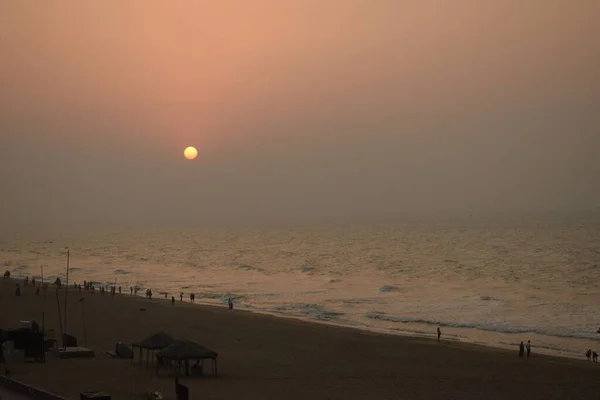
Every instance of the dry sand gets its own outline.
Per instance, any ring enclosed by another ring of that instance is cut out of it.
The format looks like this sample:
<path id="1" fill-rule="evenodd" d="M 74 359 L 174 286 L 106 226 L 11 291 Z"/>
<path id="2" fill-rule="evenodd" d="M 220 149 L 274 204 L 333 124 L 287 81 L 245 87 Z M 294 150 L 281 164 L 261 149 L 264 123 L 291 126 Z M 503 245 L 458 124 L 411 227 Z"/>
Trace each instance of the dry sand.
<path id="1" fill-rule="evenodd" d="M 219 377 L 183 378 L 181 382 L 189 386 L 192 399 L 511 399 L 600 399 L 600 365 L 588 362 L 534 355 L 529 359 L 520 358 L 513 352 L 458 343 L 385 335 L 246 312 L 217 307 L 193 305 L 156 299 L 150 300 L 123 295 L 83 294 L 74 290 L 68 294 L 68 330 L 83 344 L 82 303 L 77 301 L 84 295 L 88 345 L 97 352 L 96 359 L 60 360 L 50 355 L 46 364 L 27 364 L 23 372 L 13 375 L 16 379 L 73 399 L 78 398 L 81 391 L 101 390 L 111 394 L 114 399 L 140 398 L 144 392 L 159 390 L 169 399 L 174 399 L 174 381 L 166 372 L 156 377 L 155 370 L 103 355 L 104 350 L 113 350 L 116 341 L 133 342 L 158 331 L 165 331 L 181 339 L 194 340 L 219 352 Z M 0 328 L 18 327 L 20 320 L 41 320 L 42 296 L 36 297 L 31 285 L 24 287 L 23 297 L 14 297 L 15 281 L 1 281 L 0 286 Z M 59 330 L 55 291 L 51 286 L 46 294 L 45 317 L 46 329 Z M 64 299 L 64 290 L 60 295 L 61 306 Z"/>

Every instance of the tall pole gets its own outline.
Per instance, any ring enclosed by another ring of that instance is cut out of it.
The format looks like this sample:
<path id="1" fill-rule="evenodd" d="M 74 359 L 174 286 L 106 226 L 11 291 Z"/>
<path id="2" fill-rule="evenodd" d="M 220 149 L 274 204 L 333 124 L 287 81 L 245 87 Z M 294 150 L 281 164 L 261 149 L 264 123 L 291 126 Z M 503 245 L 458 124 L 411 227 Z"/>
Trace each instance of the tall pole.
<path id="1" fill-rule="evenodd" d="M 69 273 L 70 253 L 70 249 L 66 246 L 67 252 L 67 263 L 66 274 L 65 291 L 64 312 L 64 327 L 63 344 L 63 348 L 67 349 L 66 348 L 65 334 L 67 334 L 67 306 L 68 284 Z"/>
<path id="2" fill-rule="evenodd" d="M 44 349 L 45 333 L 45 293 L 43 290 L 44 281 L 43 276 L 43 265 L 40 266 L 41 274 L 41 287 L 43 292 L 42 297 L 42 322 L 41 331 L 42 329 L 41 341 L 42 349 Z M 46 360 L 45 357 L 45 351 L 43 351 L 43 358 L 44 364 Z M 36 290 L 39 290 L 39 286 L 38 289 Z"/>
<path id="3" fill-rule="evenodd" d="M 41 276 L 41 280 L 42 300 L 42 331 L 44 331 L 44 326 L 45 306 L 45 297 L 44 282 L 43 265 L 40 266 Z"/>

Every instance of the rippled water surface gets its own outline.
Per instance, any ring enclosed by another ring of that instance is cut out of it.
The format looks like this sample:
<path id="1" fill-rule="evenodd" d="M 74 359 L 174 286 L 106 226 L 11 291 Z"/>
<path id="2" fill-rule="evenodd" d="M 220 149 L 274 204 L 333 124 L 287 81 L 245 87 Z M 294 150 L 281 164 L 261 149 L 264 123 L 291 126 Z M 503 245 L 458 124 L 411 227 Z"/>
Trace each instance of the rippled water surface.
<path id="1" fill-rule="evenodd" d="M 39 276 L 42 264 L 46 278 L 64 277 L 66 258 L 64 247 L 69 246 L 71 253 L 70 281 L 91 280 L 100 284 L 118 283 L 127 293 L 132 285 L 171 295 L 195 293 L 198 301 L 221 304 L 231 295 L 239 308 L 287 315 L 388 332 L 432 336 L 439 324 L 445 338 L 503 347 L 514 346 L 518 341 L 532 339 L 535 351 L 581 358 L 587 348 L 600 349 L 600 285 L 600 226 L 593 220 L 572 221 L 540 221 L 498 224 L 471 221 L 460 224 L 380 224 L 229 228 L 70 232 L 0 237 L 0 262 L 15 275 Z"/>

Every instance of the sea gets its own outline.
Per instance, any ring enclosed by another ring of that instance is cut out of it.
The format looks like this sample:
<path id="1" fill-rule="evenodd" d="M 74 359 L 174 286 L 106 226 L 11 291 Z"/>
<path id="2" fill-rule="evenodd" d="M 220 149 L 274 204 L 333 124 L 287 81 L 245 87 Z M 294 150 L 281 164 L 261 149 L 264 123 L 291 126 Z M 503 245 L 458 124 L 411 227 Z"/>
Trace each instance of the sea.
<path id="1" fill-rule="evenodd" d="M 600 224 L 598 219 L 568 218 L 498 221 L 467 218 L 463 221 L 421 222 L 387 221 L 372 223 L 249 224 L 159 229 L 70 230 L 21 233 L 3 233 L 0 237 L 0 263 L 15 277 L 41 277 L 42 269 L 46 281 L 66 278 L 67 246 L 69 250 L 69 283 L 93 282 L 97 286 L 121 286 L 123 294 L 130 295 L 130 287 L 139 287 L 141 296 L 149 287 L 157 298 L 184 295 L 185 302 L 193 292 L 198 303 L 226 306 L 229 297 L 238 309 L 308 320 L 391 334 L 434 338 L 439 325 L 443 339 L 517 350 L 519 341 L 531 340 L 533 352 L 582 359 L 587 349 L 600 350 L 600 250 Z"/>

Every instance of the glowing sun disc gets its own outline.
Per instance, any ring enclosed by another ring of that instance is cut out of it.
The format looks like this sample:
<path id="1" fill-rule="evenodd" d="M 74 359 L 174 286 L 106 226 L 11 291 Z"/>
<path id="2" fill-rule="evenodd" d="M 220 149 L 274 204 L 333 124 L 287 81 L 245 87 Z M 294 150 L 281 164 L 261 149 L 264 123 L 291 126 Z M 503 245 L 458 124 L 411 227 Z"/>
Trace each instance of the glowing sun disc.
<path id="1" fill-rule="evenodd" d="M 189 146 L 184 151 L 184 155 L 186 159 L 191 160 L 195 159 L 197 157 L 198 153 L 197 149 L 195 147 Z"/>

